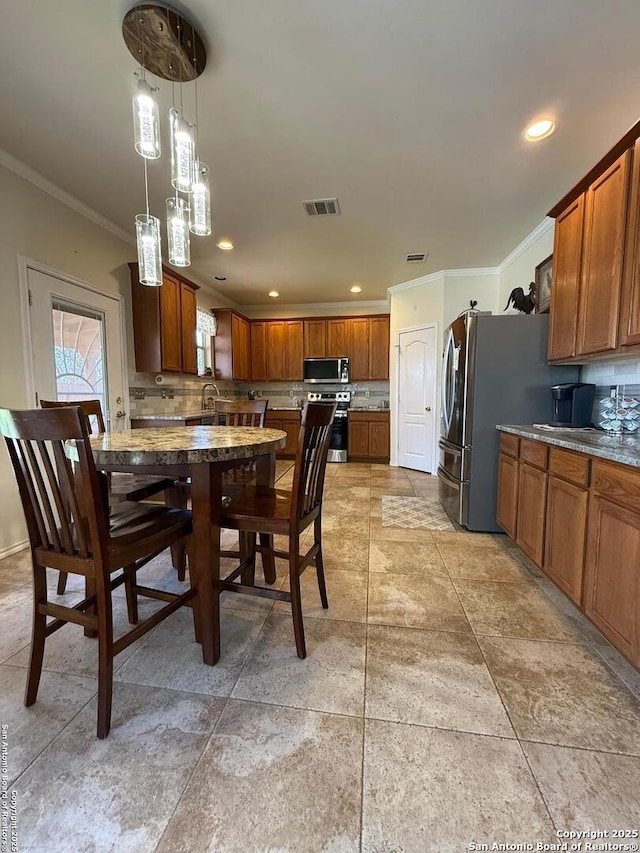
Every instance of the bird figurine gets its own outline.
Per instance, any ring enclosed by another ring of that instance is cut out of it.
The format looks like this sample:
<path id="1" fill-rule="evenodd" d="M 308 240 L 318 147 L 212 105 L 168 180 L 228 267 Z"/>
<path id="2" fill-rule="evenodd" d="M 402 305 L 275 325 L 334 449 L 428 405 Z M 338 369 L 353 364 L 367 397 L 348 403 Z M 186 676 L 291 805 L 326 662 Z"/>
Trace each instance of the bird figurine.
<path id="1" fill-rule="evenodd" d="M 525 295 L 523 288 L 519 287 L 514 288 L 511 292 L 504 310 L 506 311 L 511 305 L 519 312 L 527 314 L 531 314 L 535 307 L 535 284 L 531 281 L 529 288 L 529 294 Z"/>

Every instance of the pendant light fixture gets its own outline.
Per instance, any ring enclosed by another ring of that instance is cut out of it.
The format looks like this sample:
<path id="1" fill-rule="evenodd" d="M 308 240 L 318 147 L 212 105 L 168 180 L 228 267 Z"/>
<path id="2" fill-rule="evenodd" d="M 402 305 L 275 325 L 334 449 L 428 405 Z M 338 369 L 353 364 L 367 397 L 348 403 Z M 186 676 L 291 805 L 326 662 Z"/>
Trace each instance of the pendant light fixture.
<path id="1" fill-rule="evenodd" d="M 170 180 L 175 192 L 166 202 L 166 214 L 169 264 L 179 267 L 190 266 L 190 233 L 205 236 L 211 233 L 209 170 L 198 158 L 194 129 L 185 116 L 182 103 L 182 84 L 195 81 L 205 68 L 207 57 L 201 36 L 183 15 L 164 5 L 153 3 L 135 5 L 124 17 L 122 28 L 125 44 L 140 66 L 140 73 L 133 100 L 134 138 L 135 149 L 144 158 L 146 213 L 136 216 L 136 233 L 140 282 L 149 285 L 162 285 L 162 264 L 159 220 L 149 212 L 147 160 L 160 158 L 161 152 L 159 114 L 153 88 L 146 78 L 146 72 L 180 85 L 180 109 L 174 103 L 169 113 L 171 160 Z M 190 200 L 184 199 L 179 193 L 190 194 Z M 196 131 L 197 127 L 197 92 L 196 88 Z"/>

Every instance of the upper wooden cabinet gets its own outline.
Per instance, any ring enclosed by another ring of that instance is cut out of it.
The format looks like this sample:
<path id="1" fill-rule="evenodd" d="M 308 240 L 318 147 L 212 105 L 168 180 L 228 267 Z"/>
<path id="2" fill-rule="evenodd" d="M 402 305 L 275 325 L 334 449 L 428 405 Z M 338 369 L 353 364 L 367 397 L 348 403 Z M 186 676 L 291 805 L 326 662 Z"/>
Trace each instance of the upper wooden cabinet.
<path id="1" fill-rule="evenodd" d="M 389 380 L 390 318 L 388 315 L 370 318 L 370 330 L 369 380 Z"/>
<path id="2" fill-rule="evenodd" d="M 251 379 L 251 333 L 249 320 L 236 312 L 228 309 L 216 310 L 217 324 L 217 333 L 214 340 L 215 354 L 215 377 L 227 380 L 242 380 L 247 381 Z"/>
<path id="3" fill-rule="evenodd" d="M 163 285 L 159 287 L 150 287 L 139 284 L 137 264 L 130 264 L 135 358 L 136 370 L 140 372 L 169 372 L 197 374 L 196 341 L 196 293 L 198 286 L 163 268 Z"/>
<path id="4" fill-rule="evenodd" d="M 326 357 L 349 357 L 351 350 L 351 321 L 349 318 L 327 319 Z"/>
<path id="5" fill-rule="evenodd" d="M 253 364 L 259 368 L 259 375 L 252 371 L 252 379 L 256 380 L 261 379 L 268 381 L 279 381 L 288 380 L 301 381 L 303 377 L 303 320 L 273 321 L 269 320 L 251 324 L 264 327 L 264 356 L 259 359 L 253 358 Z"/>
<path id="6" fill-rule="evenodd" d="M 251 346 L 251 379 L 257 381 L 267 381 L 267 350 L 266 333 L 267 321 L 253 321 L 251 324 L 251 332 L 250 336 Z"/>
<path id="7" fill-rule="evenodd" d="M 350 381 L 361 381 L 369 379 L 371 332 L 371 324 L 369 318 L 354 318 L 351 322 L 351 343 L 349 371 L 349 375 Z"/>
<path id="8" fill-rule="evenodd" d="M 556 218 L 549 351 L 549 360 L 587 362 L 605 354 L 626 355 L 631 347 L 640 347 L 640 260 L 638 256 L 640 217 L 638 210 L 640 203 L 640 121 L 624 137 L 549 214 Z"/>
<path id="9" fill-rule="evenodd" d="M 304 358 L 322 358 L 326 356 L 327 326 L 327 321 L 324 319 L 314 319 L 310 320 L 304 320 Z"/>
<path id="10" fill-rule="evenodd" d="M 316 319 L 304 320 L 304 357 L 311 358 L 336 357 L 350 357 L 350 381 L 387 380 L 389 376 L 389 348 L 390 320 L 389 315 L 376 315 L 363 317 Z"/>

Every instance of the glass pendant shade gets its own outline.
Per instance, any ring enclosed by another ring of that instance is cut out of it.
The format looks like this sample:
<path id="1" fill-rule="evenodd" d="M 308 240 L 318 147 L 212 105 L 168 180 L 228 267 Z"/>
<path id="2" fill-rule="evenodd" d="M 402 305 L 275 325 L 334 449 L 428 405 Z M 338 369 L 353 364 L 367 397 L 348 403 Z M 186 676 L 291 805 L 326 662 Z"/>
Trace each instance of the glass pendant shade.
<path id="1" fill-rule="evenodd" d="M 136 91 L 132 101 L 133 109 L 135 148 L 138 153 L 146 159 L 158 159 L 161 154 L 160 132 L 158 107 L 153 95 L 153 89 L 145 80 L 140 79 L 137 84 Z"/>
<path id="2" fill-rule="evenodd" d="M 168 242 L 169 262 L 173 265 L 179 267 L 189 266 L 191 262 L 190 253 L 189 208 L 185 200 L 179 197 L 173 197 L 166 200 Z"/>
<path id="3" fill-rule="evenodd" d="M 176 190 L 187 193 L 191 191 L 194 173 L 195 147 L 192 131 L 190 126 L 177 110 L 171 108 L 169 112 L 171 143 L 171 183 Z"/>
<path id="4" fill-rule="evenodd" d="M 192 233 L 199 236 L 209 236 L 211 232 L 211 215 L 209 169 L 207 165 L 200 161 L 196 161 L 193 180 L 190 210 L 189 228 Z"/>
<path id="5" fill-rule="evenodd" d="M 151 286 L 162 286 L 162 270 L 161 251 L 160 222 L 158 218 L 145 214 L 135 216 L 138 259 L 138 272 L 140 284 Z"/>

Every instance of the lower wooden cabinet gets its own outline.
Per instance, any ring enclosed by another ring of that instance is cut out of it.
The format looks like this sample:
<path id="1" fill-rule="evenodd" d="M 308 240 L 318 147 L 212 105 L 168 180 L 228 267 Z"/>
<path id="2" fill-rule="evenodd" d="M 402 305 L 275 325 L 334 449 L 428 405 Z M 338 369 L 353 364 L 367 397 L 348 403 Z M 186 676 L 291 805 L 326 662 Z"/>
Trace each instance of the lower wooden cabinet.
<path id="1" fill-rule="evenodd" d="M 297 411 L 267 411 L 265 422 L 265 427 L 267 428 L 283 430 L 287 434 L 286 445 L 276 454 L 280 458 L 295 458 L 301 421 L 301 413 Z"/>
<path id="2" fill-rule="evenodd" d="M 518 491 L 518 460 L 501 452 L 499 456 L 499 473 L 497 503 L 497 522 L 511 538 L 515 540 L 516 536 Z"/>
<path id="3" fill-rule="evenodd" d="M 547 484 L 547 476 L 546 472 L 520 461 L 518 476 L 518 503 L 516 537 L 516 543 L 536 565 L 541 566 L 543 561 L 544 547 L 545 519 Z"/>
<path id="4" fill-rule="evenodd" d="M 587 516 L 588 490 L 551 475 L 548 480 L 544 563 L 543 571 L 577 605 L 581 604 Z"/>
<path id="5" fill-rule="evenodd" d="M 390 431 L 389 412 L 348 411 L 348 461 L 372 461 L 384 463 L 389 461 L 390 453 Z"/>

